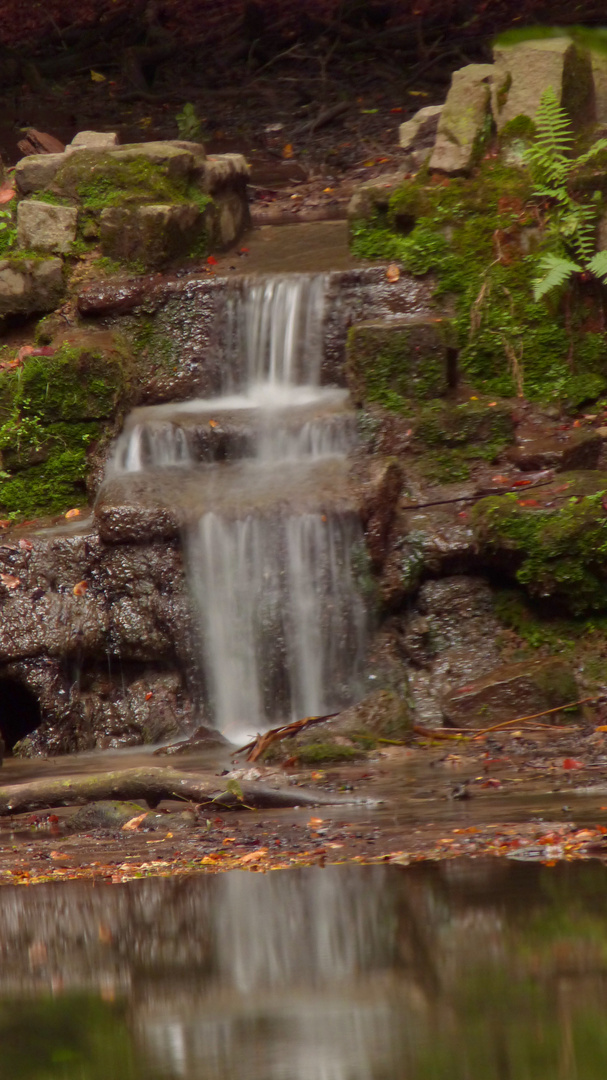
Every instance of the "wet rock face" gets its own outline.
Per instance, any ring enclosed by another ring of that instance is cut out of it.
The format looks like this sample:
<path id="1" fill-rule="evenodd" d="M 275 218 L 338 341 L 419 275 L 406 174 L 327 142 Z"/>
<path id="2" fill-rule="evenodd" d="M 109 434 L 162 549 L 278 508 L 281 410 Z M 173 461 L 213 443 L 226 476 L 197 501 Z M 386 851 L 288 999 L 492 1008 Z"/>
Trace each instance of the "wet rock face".
<path id="1" fill-rule="evenodd" d="M 555 657 L 544 660 L 527 662 L 497 667 L 485 675 L 463 686 L 445 687 L 441 701 L 441 709 L 446 719 L 456 727 L 484 727 L 519 717 L 531 716 L 575 702 L 579 695 L 574 674 L 571 665 Z"/>
<path id="2" fill-rule="evenodd" d="M 187 684 L 183 672 L 194 668 L 197 645 L 191 622 L 180 552 L 174 544 L 105 547 L 94 533 L 68 537 L 32 537 L 25 546 L 6 544 L 0 547 L 1 581 L 3 618 L 0 639 L 0 685 L 4 679 L 28 688 L 40 706 L 39 727 L 18 743 L 17 752 L 27 755 L 44 750 L 53 753 L 160 741 L 178 736 L 193 723 L 195 694 Z M 10 708 L 0 719 L 0 729 L 11 746 L 15 740 Z"/>

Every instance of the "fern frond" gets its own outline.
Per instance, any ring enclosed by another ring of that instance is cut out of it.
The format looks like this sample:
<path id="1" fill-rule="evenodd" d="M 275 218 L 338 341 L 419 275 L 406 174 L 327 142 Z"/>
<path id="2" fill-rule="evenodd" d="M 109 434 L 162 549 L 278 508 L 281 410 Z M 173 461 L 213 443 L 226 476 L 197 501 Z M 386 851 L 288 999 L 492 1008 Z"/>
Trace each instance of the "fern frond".
<path id="1" fill-rule="evenodd" d="M 603 282 L 607 282 L 607 250 L 602 250 L 597 252 L 588 263 L 586 268 L 596 277 Z"/>
<path id="2" fill-rule="evenodd" d="M 542 94 L 536 115 L 536 139 L 525 155 L 525 159 L 530 168 L 533 178 L 539 185 L 563 187 L 572 167 L 570 153 L 573 136 L 568 115 L 561 107 L 551 86 Z"/>
<path id="3" fill-rule="evenodd" d="M 546 271 L 543 277 L 536 279 L 533 283 L 533 294 L 536 301 L 540 299 L 550 291 L 563 285 L 573 274 L 581 271 L 582 267 L 570 260 L 549 252 L 540 260 L 539 269 Z"/>
<path id="4" fill-rule="evenodd" d="M 607 139 L 602 138 L 596 141 L 586 152 L 575 159 L 575 169 L 586 164 L 594 157 L 603 150 L 607 150 Z"/>

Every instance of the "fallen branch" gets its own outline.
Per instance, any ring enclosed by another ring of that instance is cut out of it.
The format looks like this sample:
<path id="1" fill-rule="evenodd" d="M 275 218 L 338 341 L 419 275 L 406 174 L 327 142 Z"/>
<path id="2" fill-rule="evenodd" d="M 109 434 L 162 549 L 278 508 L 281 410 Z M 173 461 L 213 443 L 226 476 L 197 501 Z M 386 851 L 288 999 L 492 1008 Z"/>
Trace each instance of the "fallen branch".
<path id="1" fill-rule="evenodd" d="M 47 779 L 0 787 L 0 816 L 110 799 L 144 801 L 153 809 L 164 799 L 177 799 L 215 808 L 219 805 L 224 809 L 271 808 L 323 805 L 348 801 L 338 796 L 295 788 L 280 790 L 252 782 L 238 782 L 238 793 L 218 787 L 217 781 L 204 779 L 194 774 L 178 772 L 169 768 L 150 768 L 146 769 L 134 769 L 54 780 Z"/>
<path id="2" fill-rule="evenodd" d="M 247 752 L 246 761 L 255 762 L 272 743 L 299 733 L 308 727 L 325 721 L 339 715 L 335 712 L 321 716 L 308 717 L 301 720 L 277 727 L 257 736 L 254 740 L 237 750 L 234 756 Z"/>
<path id="3" fill-rule="evenodd" d="M 597 697 L 586 697 L 586 698 L 541 711 L 537 713 L 503 722 L 497 725 L 477 731 L 474 737 L 486 734 L 512 726 L 522 725 L 528 721 L 532 721 L 541 717 L 563 711 L 580 705 L 597 701 Z"/>

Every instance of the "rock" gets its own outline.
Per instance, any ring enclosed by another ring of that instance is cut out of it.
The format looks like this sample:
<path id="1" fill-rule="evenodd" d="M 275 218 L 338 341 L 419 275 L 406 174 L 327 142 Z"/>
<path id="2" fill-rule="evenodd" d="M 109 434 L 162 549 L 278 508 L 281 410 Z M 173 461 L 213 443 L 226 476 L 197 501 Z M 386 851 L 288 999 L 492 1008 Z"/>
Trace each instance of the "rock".
<path id="1" fill-rule="evenodd" d="M 60 303 L 65 291 L 61 260 L 56 258 L 40 259 L 24 259 L 13 256 L 0 260 L 0 317 L 19 314 L 45 313 L 52 310 Z"/>
<path id="2" fill-rule="evenodd" d="M 175 205 L 149 205 L 134 207 L 110 207 L 103 210 L 100 219 L 100 237 L 101 249 L 104 255 L 123 262 L 141 263 L 147 268 L 157 268 L 174 259 L 186 256 L 204 235 L 204 216 L 196 204 L 179 204 Z"/>
<path id="3" fill-rule="evenodd" d="M 512 45 L 496 44 L 493 49 L 496 70 L 493 84 L 492 109 L 498 131 L 520 114 L 534 119 L 542 94 L 550 86 L 577 127 L 595 119 L 593 76 L 590 52 L 576 44 L 567 36 L 522 41 Z"/>
<path id="4" fill-rule="evenodd" d="M 211 246 L 222 248 L 229 246 L 250 224 L 250 215 L 246 190 L 249 168 L 245 158 L 239 154 L 226 154 L 207 157 L 202 167 L 198 169 L 198 182 L 205 193 L 213 198 L 206 214 Z"/>
<path id="5" fill-rule="evenodd" d="M 519 717 L 530 716 L 545 710 L 567 705 L 577 700 L 579 693 L 572 668 L 560 658 L 554 657 L 543 660 L 519 663 L 499 667 L 481 677 L 443 691 L 441 705 L 445 718 L 455 727 L 471 727 L 484 728 Z"/>
<path id="6" fill-rule="evenodd" d="M 444 108 L 444 104 L 432 106 L 427 106 L 417 111 L 412 118 L 400 125 L 399 130 L 399 143 L 402 148 L 411 152 L 425 152 L 427 157 L 434 143 L 441 114 Z"/>
<path id="7" fill-rule="evenodd" d="M 67 153 L 71 152 L 78 149 L 97 149 L 108 150 L 117 146 L 119 141 L 117 133 L 89 131 L 85 130 L 77 133 L 65 149 Z"/>
<path id="8" fill-rule="evenodd" d="M 76 238 L 78 212 L 75 207 L 59 206 L 31 199 L 19 203 L 17 214 L 18 231 L 17 235 L 19 247 L 31 250 L 67 254 Z"/>
<path id="9" fill-rule="evenodd" d="M 469 171 L 473 163 L 488 122 L 492 82 L 496 73 L 492 64 L 472 64 L 454 72 L 449 92 L 439 119 L 435 145 L 429 163 L 430 169 L 452 174 L 461 174 Z"/>
<path id="10" fill-rule="evenodd" d="M 600 429 L 573 429 L 553 435 L 540 436 L 532 432 L 531 438 L 525 438 L 525 432 L 519 429 L 517 433 L 517 445 L 506 449 L 505 458 L 523 471 L 531 471 L 552 468 L 562 471 L 581 469 L 597 469 L 602 443 Z"/>
<path id="11" fill-rule="evenodd" d="M 124 144 L 108 150 L 112 159 L 117 163 L 124 163 L 144 159 L 154 166 L 162 167 L 168 177 L 176 181 L 183 180 L 193 175 L 197 165 L 197 157 L 192 151 L 167 140 L 140 143 Z M 106 151 L 100 151 L 99 158 L 103 157 Z M 96 154 L 96 150 L 90 150 L 92 157 Z M 200 146 L 201 154 L 205 153 Z"/>
<path id="12" fill-rule="evenodd" d="M 25 196 L 33 192 L 48 189 L 51 185 L 65 159 L 65 155 L 60 153 L 52 154 L 39 154 L 25 157 L 16 164 L 14 174 L 17 191 L 21 196 Z"/>
<path id="13" fill-rule="evenodd" d="M 390 198 L 401 185 L 404 179 L 404 172 L 398 172 L 389 174 L 383 174 L 357 187 L 348 204 L 347 212 L 349 220 L 370 219 L 377 212 L 387 212 Z"/>
<path id="14" fill-rule="evenodd" d="M 346 371 L 349 388 L 356 403 L 367 401 L 390 407 L 402 407 L 412 399 L 422 400 L 444 396 L 448 393 L 448 353 L 451 319 L 421 316 L 416 318 L 394 319 L 389 322 L 371 322 L 354 324 L 348 333 Z"/>
<path id="15" fill-rule="evenodd" d="M 70 817 L 65 822 L 66 829 L 71 832 L 87 832 L 97 828 L 106 831 L 118 831 L 131 819 L 147 812 L 149 808 L 135 802 L 128 802 L 105 800 L 86 804 L 79 809 Z"/>
<path id="16" fill-rule="evenodd" d="M 377 570 L 382 564 L 386 554 L 390 531 L 403 481 L 402 469 L 398 460 L 373 457 L 365 462 L 366 467 L 360 478 L 360 494 L 361 518 L 365 532 L 366 547 L 373 566 Z"/>
<path id="17" fill-rule="evenodd" d="M 48 134 L 32 128 L 27 130 L 25 138 L 17 143 L 19 150 L 25 155 L 57 153 L 62 153 L 65 148 L 63 142 Z"/>

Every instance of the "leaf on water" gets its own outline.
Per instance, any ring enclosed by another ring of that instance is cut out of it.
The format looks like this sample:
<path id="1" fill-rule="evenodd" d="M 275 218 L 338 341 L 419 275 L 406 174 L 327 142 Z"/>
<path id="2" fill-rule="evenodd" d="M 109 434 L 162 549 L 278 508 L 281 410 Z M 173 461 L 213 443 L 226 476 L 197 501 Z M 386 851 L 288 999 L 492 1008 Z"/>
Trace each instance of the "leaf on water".
<path id="1" fill-rule="evenodd" d="M 21 580 L 14 576 L 4 573 L 0 573 L 0 580 L 5 587 L 12 590 L 17 588 L 21 584 Z"/>
<path id="2" fill-rule="evenodd" d="M 147 816 L 147 811 L 128 820 L 122 827 L 122 831 L 135 831 L 139 829 Z M 122 869 L 123 867 L 118 868 Z"/>

